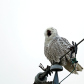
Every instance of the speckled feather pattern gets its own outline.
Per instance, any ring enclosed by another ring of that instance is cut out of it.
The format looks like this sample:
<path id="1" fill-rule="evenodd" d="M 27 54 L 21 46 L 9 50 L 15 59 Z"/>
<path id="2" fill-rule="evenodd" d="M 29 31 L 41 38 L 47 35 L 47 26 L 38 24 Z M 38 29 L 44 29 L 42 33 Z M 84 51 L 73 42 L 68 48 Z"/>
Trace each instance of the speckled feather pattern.
<path id="1" fill-rule="evenodd" d="M 44 49 L 44 53 L 47 58 L 51 63 L 52 65 L 53 61 L 56 62 L 60 62 L 61 65 L 65 67 L 65 69 L 66 69 L 70 72 L 74 69 L 75 65 L 74 63 L 73 67 L 70 59 L 70 52 L 64 57 L 63 57 L 61 61 L 60 58 L 62 56 L 70 50 L 68 49 L 72 46 L 67 39 L 59 36 L 57 30 L 55 28 L 51 27 L 52 28 L 48 28 L 45 32 L 44 35 L 45 33 L 45 38 Z M 83 69 L 80 64 L 76 63 L 76 67 L 74 72 L 73 73 L 77 74 L 77 71 L 82 71 Z M 72 56 L 74 58 L 75 57 L 74 52 Z M 48 30 L 49 32 L 49 37 L 48 34 Z"/>
<path id="2" fill-rule="evenodd" d="M 56 62 L 60 62 L 59 58 L 65 54 L 65 53 L 69 51 L 69 49 L 68 48 L 72 45 L 68 42 L 69 41 L 62 37 L 56 37 L 49 43 L 51 44 L 47 45 L 45 43 L 44 50 L 45 56 L 46 56 L 52 64 L 53 60 Z M 66 60 L 64 56 L 61 62 L 61 63 L 63 66 L 66 65 L 67 61 L 66 63 Z M 70 57 L 68 53 L 68 56 L 66 56 L 69 61 L 70 59 Z"/>

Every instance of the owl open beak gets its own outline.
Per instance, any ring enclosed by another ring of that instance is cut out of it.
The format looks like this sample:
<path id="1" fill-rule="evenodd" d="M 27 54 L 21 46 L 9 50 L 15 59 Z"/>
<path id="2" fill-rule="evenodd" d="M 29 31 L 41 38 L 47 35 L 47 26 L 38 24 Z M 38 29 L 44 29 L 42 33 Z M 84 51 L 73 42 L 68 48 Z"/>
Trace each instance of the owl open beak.
<path id="1" fill-rule="evenodd" d="M 47 30 L 47 35 L 50 36 L 51 35 L 51 31 L 49 30 Z"/>

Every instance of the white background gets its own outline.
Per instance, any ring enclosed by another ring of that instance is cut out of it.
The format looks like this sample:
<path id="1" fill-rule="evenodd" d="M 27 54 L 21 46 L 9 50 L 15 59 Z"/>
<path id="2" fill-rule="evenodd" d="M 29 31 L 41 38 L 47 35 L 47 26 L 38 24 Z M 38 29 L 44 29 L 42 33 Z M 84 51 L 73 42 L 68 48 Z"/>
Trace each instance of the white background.
<path id="1" fill-rule="evenodd" d="M 64 37 L 68 39 L 70 43 L 73 41 L 77 42 L 77 43 L 84 38 L 84 0 L 0 0 L 0 84 L 33 84 L 35 75 L 38 73 L 43 71 L 38 67 L 41 62 L 44 66 L 45 67 L 48 65 L 50 65 L 50 62 L 48 61 L 44 55 L 44 39 L 45 41 L 44 33 L 45 29 L 49 27 L 53 27 L 57 29 L 58 31 L 59 36 L 60 36 Z M 78 76 L 73 74 L 61 83 L 63 84 L 80 84 L 78 83 L 84 84 L 84 69 L 81 73 L 80 71 Z M 84 67 L 84 42 L 82 42 L 78 47 L 78 51 L 77 58 L 80 64 Z M 68 71 L 64 69 L 62 72 L 59 72 L 59 79 L 60 81 L 70 73 Z M 52 81 L 54 76 L 54 74 L 51 74 L 53 75 L 48 77 L 48 81 Z"/>

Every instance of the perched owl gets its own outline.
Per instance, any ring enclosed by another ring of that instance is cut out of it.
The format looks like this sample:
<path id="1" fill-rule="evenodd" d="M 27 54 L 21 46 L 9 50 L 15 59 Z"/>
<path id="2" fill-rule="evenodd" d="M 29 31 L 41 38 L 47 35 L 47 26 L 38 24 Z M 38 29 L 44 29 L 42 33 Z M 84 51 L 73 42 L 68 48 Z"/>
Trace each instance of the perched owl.
<path id="1" fill-rule="evenodd" d="M 73 67 L 70 59 L 70 52 L 64 57 L 63 57 L 61 61 L 60 58 L 61 57 L 66 53 L 68 52 L 70 47 L 72 46 L 68 41 L 68 40 L 64 38 L 59 36 L 57 30 L 55 28 L 51 27 L 51 28 L 46 29 L 45 34 L 44 32 L 45 38 L 44 49 L 44 53 L 47 58 L 51 63 L 52 64 L 54 60 L 54 62 L 58 62 L 59 63 L 60 61 L 60 65 L 64 66 L 65 68 L 66 69 L 70 72 L 72 72 L 75 66 L 74 64 Z M 83 68 L 81 67 L 82 66 L 77 63 L 76 64 L 76 67 L 74 72 L 73 73 L 77 74 L 77 71 L 82 71 Z M 73 52 L 72 57 L 73 58 L 75 58 L 75 54 Z"/>

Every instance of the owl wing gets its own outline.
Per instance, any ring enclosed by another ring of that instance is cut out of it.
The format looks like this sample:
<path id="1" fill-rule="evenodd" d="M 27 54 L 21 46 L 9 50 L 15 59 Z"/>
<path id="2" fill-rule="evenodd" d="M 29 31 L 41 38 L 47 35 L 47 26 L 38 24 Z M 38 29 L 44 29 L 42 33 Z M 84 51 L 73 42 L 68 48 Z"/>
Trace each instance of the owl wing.
<path id="1" fill-rule="evenodd" d="M 58 42 L 63 46 L 64 53 L 66 53 L 71 49 L 68 49 L 72 46 L 66 38 L 61 37 L 62 41 Z M 66 56 L 66 57 L 68 60 L 69 62 L 70 60 L 70 56 L 71 52 L 69 52 Z M 73 59 L 75 56 L 75 54 L 72 54 Z M 63 42 L 63 43 L 60 42 L 64 41 Z"/>
<path id="2" fill-rule="evenodd" d="M 68 49 L 71 45 L 68 41 L 68 40 L 62 37 L 58 37 L 60 38 L 56 38 L 50 43 L 49 47 L 48 54 L 50 60 L 53 60 L 56 62 L 57 62 L 61 61 L 58 59 L 70 50 Z M 62 62 L 63 66 L 64 65 L 66 64 L 66 60 L 65 57 L 63 57 Z M 70 62 L 70 53 L 66 55 L 66 57 Z M 51 59 L 51 58 L 52 58 L 53 59 Z"/>

